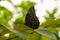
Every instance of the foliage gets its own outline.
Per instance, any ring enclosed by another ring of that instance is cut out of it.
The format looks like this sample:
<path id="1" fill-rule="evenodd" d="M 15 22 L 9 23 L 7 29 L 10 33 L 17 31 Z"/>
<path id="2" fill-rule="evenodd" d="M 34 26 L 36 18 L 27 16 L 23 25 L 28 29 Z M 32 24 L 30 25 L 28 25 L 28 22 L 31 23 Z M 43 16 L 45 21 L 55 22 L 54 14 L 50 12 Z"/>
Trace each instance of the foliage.
<path id="1" fill-rule="evenodd" d="M 11 19 L 13 17 L 13 13 L 9 10 L 3 6 L 0 6 L 0 40 L 60 40 L 59 35 L 58 37 L 58 33 L 60 29 L 60 18 L 56 19 L 55 16 L 54 16 L 57 11 L 57 8 L 53 9 L 52 13 L 51 13 L 48 11 L 47 10 L 48 16 L 48 17 L 45 16 L 46 21 L 41 24 L 39 28 L 34 30 L 25 25 L 24 26 L 26 12 L 27 12 L 29 8 L 33 5 L 35 5 L 35 3 L 33 2 L 28 1 L 24 1 L 20 4 L 15 6 L 15 8 L 20 7 L 23 9 L 23 13 L 22 11 L 23 15 L 23 16 L 18 18 L 14 21 L 14 25 L 12 29 L 9 23 L 8 25 L 8 23 Z M 9 36 L 4 36 L 7 34 L 9 34 Z M 12 4 L 10 0 L 7 2 L 10 2 Z M 57 31 L 57 29 L 58 29 L 58 30 Z"/>

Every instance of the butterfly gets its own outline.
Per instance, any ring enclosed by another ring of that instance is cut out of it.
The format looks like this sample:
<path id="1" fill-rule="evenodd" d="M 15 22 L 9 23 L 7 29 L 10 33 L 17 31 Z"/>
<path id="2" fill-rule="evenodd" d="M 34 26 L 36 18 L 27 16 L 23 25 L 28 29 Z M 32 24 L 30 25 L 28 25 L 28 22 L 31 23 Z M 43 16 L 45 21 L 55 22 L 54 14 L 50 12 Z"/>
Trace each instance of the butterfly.
<path id="1" fill-rule="evenodd" d="M 31 7 L 30 7 L 26 15 L 25 21 L 25 25 L 33 29 L 37 29 L 38 28 L 40 23 L 36 15 L 34 6 L 33 6 Z"/>

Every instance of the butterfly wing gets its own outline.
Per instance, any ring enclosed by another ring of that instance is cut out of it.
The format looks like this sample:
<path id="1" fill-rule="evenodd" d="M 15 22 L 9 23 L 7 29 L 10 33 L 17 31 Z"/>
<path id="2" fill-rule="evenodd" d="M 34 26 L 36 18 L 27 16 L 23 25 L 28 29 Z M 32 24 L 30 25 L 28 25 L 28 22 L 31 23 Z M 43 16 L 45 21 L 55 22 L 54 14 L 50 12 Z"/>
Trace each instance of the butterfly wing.
<path id="1" fill-rule="evenodd" d="M 35 13 L 35 10 L 33 5 L 32 7 L 30 7 L 26 15 L 25 21 L 25 25 L 33 29 L 37 29 L 39 27 L 39 23 L 40 24 L 38 19 Z"/>

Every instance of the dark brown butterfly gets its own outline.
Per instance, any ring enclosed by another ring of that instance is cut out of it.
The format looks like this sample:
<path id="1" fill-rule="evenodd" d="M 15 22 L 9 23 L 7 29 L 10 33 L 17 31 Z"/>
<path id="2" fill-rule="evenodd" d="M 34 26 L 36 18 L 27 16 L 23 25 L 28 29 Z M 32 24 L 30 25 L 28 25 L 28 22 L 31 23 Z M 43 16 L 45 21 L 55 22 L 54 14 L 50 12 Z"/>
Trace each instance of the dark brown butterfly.
<path id="1" fill-rule="evenodd" d="M 37 29 L 40 23 L 35 13 L 35 10 L 33 5 L 32 7 L 30 7 L 26 15 L 25 21 L 25 25 L 28 26 L 33 29 Z"/>

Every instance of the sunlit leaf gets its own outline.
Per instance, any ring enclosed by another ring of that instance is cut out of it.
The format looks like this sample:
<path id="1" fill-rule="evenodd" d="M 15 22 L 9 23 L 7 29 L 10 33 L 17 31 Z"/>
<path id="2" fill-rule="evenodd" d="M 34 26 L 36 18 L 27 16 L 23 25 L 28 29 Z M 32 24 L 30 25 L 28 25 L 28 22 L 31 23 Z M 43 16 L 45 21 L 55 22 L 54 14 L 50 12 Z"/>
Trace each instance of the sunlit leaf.
<path id="1" fill-rule="evenodd" d="M 13 16 L 12 12 L 11 12 L 7 9 L 1 6 L 0 7 L 0 15 L 1 13 L 0 18 L 0 23 L 7 21 L 9 21 L 12 17 Z"/>

